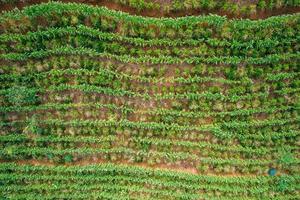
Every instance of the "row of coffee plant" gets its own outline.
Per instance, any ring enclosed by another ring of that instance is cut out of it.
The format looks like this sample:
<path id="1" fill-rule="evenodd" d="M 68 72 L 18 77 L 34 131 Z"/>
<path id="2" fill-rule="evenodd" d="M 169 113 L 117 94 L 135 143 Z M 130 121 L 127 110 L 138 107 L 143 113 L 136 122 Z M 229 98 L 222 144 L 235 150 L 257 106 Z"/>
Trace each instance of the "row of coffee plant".
<path id="1" fill-rule="evenodd" d="M 192 175 L 184 173 L 174 172 L 168 172 L 161 170 L 151 170 L 138 167 L 127 167 L 122 165 L 104 164 L 100 165 L 78 166 L 68 166 L 52 167 L 27 165 L 18 165 L 14 163 L 0 164 L 1 182 L 5 184 L 0 187 L 3 195 L 8 198 L 12 197 L 16 199 L 29 198 L 38 199 L 42 191 L 47 191 L 42 198 L 78 198 L 125 199 L 139 199 L 146 195 L 148 199 L 219 199 L 223 200 L 232 198 L 239 199 L 269 199 L 270 197 L 276 199 L 297 199 L 292 197 L 298 194 L 296 185 L 299 184 L 299 176 L 286 176 L 270 178 L 268 177 L 224 177 L 214 176 Z"/>
<path id="2" fill-rule="evenodd" d="M 50 2 L 0 14 L 0 197 L 16 199 L 202 199 L 297 199 L 299 187 L 300 91 L 299 14 L 288 15 L 253 21 L 240 19 L 231 20 L 216 15 L 176 18 L 150 18 L 131 15 L 105 8 L 73 3 Z M 167 168 L 164 171 L 148 168 Z M 200 6 L 205 1 L 197 1 Z M 226 2 L 221 0 L 217 6 Z"/>
<path id="3" fill-rule="evenodd" d="M 171 13 L 176 15 L 178 11 L 190 14 L 189 11 L 198 11 L 191 14 L 203 14 L 211 12 L 220 13 L 224 13 L 229 14 L 235 16 L 242 16 L 247 17 L 262 14 L 266 12 L 270 12 L 283 9 L 281 10 L 297 9 L 300 5 L 299 1 L 295 0 L 261 0 L 250 2 L 236 2 L 232 0 L 174 0 L 169 2 L 165 2 L 159 3 L 157 1 L 149 0 L 109 0 L 104 2 L 91 0 L 87 0 L 86 3 L 104 5 L 112 7 L 116 6 L 117 8 L 122 9 L 122 5 L 133 9 L 139 14 L 160 16 L 161 15 L 168 15 Z M 19 2 L 16 0 L 1 0 L 0 3 L 11 4 L 15 4 Z M 22 0 L 23 3 L 32 3 L 32 0 Z M 149 13 L 144 13 L 148 11 Z M 154 11 L 157 13 L 152 13 Z"/>

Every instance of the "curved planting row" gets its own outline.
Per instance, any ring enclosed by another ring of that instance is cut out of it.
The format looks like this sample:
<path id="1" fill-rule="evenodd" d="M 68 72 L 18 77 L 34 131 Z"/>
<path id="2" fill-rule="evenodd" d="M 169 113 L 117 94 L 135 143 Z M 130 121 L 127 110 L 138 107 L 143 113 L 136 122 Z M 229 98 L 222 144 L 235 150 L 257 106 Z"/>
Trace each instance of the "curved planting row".
<path id="1" fill-rule="evenodd" d="M 274 17 L 264 20 L 231 20 L 218 16 L 185 17 L 176 19 L 164 18 L 159 19 L 134 16 L 104 8 L 77 4 L 68 4 L 51 2 L 0 14 L 0 136 L 0 190 L 5 198 L 26 199 L 142 199 L 295 199 L 299 197 L 298 189 L 300 156 L 299 152 L 300 126 L 300 64 L 299 43 L 300 37 L 299 14 Z M 121 164 L 189 171 L 198 175 L 158 171 L 142 168 L 126 167 Z M 80 166 L 100 162 L 110 162 L 115 164 Z M 42 166 L 22 165 L 25 163 L 32 163 Z M 266 177 L 274 174 L 279 176 Z"/>
<path id="2" fill-rule="evenodd" d="M 263 18 L 274 15 L 278 15 L 286 13 L 292 13 L 299 12 L 300 4 L 298 0 L 267 0 L 245 1 L 221 0 L 174 0 L 170 1 L 136 0 L 105 0 L 103 1 L 87 0 L 83 2 L 94 5 L 105 6 L 114 9 L 121 10 L 140 15 L 147 16 L 161 17 L 162 16 L 173 16 L 171 17 L 190 15 L 196 15 L 214 13 L 222 15 L 227 15 L 231 17 L 247 17 L 252 19 Z M 22 0 L 21 2 L 16 0 L 1 0 L 0 5 L 4 7 L 3 10 L 13 8 L 14 5 L 20 7 L 41 2 L 45 2 L 45 0 L 34 1 L 32 0 Z M 79 2 L 75 0 L 64 0 L 64 2 Z"/>
<path id="3" fill-rule="evenodd" d="M 297 194 L 296 190 L 299 189 L 299 176 L 265 177 L 228 177 L 193 175 L 171 171 L 152 170 L 139 167 L 127 167 L 123 165 L 103 164 L 99 165 L 77 166 L 62 166 L 58 167 L 48 166 L 19 165 L 14 163 L 7 163 L 5 164 L 0 164 L 0 171 L 1 183 L 0 190 L 4 197 L 18 199 L 29 197 L 33 199 L 38 199 L 42 196 L 36 194 L 46 191 L 42 197 L 43 199 L 63 198 L 72 199 L 98 198 L 105 199 L 138 199 L 142 198 L 153 199 L 226 199 L 232 198 L 239 199 L 269 199 L 270 197 L 274 199 L 297 199 Z"/>

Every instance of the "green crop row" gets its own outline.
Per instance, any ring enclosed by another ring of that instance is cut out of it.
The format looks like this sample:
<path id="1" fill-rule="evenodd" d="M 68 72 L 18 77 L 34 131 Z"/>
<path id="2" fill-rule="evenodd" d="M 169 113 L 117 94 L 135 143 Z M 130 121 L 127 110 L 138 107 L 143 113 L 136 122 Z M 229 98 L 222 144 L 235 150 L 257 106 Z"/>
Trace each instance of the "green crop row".
<path id="1" fill-rule="evenodd" d="M 0 57 L 1 59 L 15 61 L 23 61 L 32 58 L 39 59 L 53 55 L 85 55 L 94 57 L 98 57 L 117 60 L 118 61 L 126 63 L 137 63 L 166 64 L 181 64 L 185 63 L 190 64 L 198 64 L 203 62 L 209 64 L 227 64 L 225 65 L 233 64 L 237 64 L 242 63 L 258 65 L 269 64 L 273 64 L 291 60 L 296 61 L 300 57 L 298 51 L 297 53 L 275 54 L 268 55 L 264 57 L 256 58 L 245 58 L 234 56 L 212 57 L 204 58 L 206 57 L 191 57 L 182 59 L 178 57 L 166 56 L 154 57 L 150 56 L 146 56 L 134 57 L 126 55 L 122 55 L 120 56 L 108 53 L 99 53 L 92 49 L 80 47 L 78 48 L 74 48 L 70 46 L 66 46 L 62 47 L 57 47 L 56 49 L 35 51 L 28 53 L 14 53 L 2 54 Z"/>
<path id="2" fill-rule="evenodd" d="M 76 26 L 83 24 L 88 20 L 90 25 L 103 31 L 115 32 L 118 28 L 123 35 L 136 36 L 147 38 L 200 38 L 207 38 L 213 35 L 222 38 L 231 38 L 238 41 L 272 37 L 289 37 L 297 32 L 298 29 L 297 24 L 298 14 L 274 17 L 264 20 L 253 21 L 247 20 L 228 20 L 226 17 L 214 16 L 185 17 L 176 19 L 166 18 L 159 19 L 155 18 L 147 18 L 136 16 L 132 16 L 123 12 L 113 11 L 103 7 L 96 7 L 80 4 L 68 4 L 51 2 L 49 3 L 36 5 L 24 8 L 22 11 L 15 11 L 4 13 L 0 18 L 2 32 L 16 32 L 32 30 L 36 30 L 36 24 L 38 24 L 41 18 L 45 19 L 47 23 L 45 23 L 47 27 L 63 27 L 71 25 Z M 21 25 L 17 28 L 8 23 L 9 21 L 16 21 L 12 24 Z"/>
<path id="3" fill-rule="evenodd" d="M 268 97 L 270 93 L 264 92 L 255 93 L 253 94 L 249 93 L 241 96 L 236 94 L 230 95 L 224 95 L 221 93 L 215 93 L 207 92 L 197 93 L 199 92 L 193 93 L 189 92 L 181 94 L 172 93 L 164 94 L 155 94 L 151 95 L 147 93 L 142 94 L 142 93 L 135 92 L 128 90 L 119 89 L 115 89 L 108 87 L 102 87 L 85 84 L 75 85 L 65 84 L 61 84 L 56 86 L 51 86 L 48 88 L 25 88 L 23 92 L 29 93 L 38 92 L 41 94 L 44 92 L 56 92 L 70 90 L 78 90 L 87 93 L 102 93 L 107 95 L 118 96 L 125 96 L 137 98 L 141 98 L 145 100 L 156 99 L 154 100 L 173 99 L 181 99 L 198 100 L 204 98 L 210 100 L 219 100 L 223 101 L 236 102 L 242 100 L 252 99 L 262 97 Z M 288 88 L 286 89 L 274 91 L 274 93 L 280 95 L 284 95 L 296 93 L 296 95 L 299 91 L 299 89 Z M 15 88 L 0 90 L 0 95 L 10 95 L 13 89 L 17 89 Z"/>
<path id="4" fill-rule="evenodd" d="M 281 53 L 294 52 L 298 50 L 298 46 L 296 45 L 298 38 L 290 38 L 279 40 L 281 39 L 274 38 L 274 40 L 267 39 L 255 41 L 251 40 L 246 42 L 232 41 L 213 39 L 201 40 L 173 41 L 169 39 L 163 39 L 145 40 L 141 38 L 122 37 L 122 36 L 111 33 L 107 33 L 83 26 L 77 27 L 53 28 L 43 31 L 28 33 L 26 35 L 16 34 L 9 34 L 1 35 L 2 42 L 2 50 L 5 52 L 15 52 L 36 51 L 37 49 L 46 48 L 50 49 L 55 45 L 68 43 L 74 46 L 80 46 L 94 49 L 98 52 L 102 52 L 104 51 L 113 54 L 139 56 L 147 55 L 152 56 L 170 56 L 175 55 L 179 57 L 203 56 L 251 56 L 255 57 L 275 53 Z M 179 44 L 184 44 L 189 46 L 174 47 Z M 144 49 L 145 46 L 149 46 L 146 52 Z M 100 41 L 94 43 L 95 39 Z M 190 44 L 194 44 L 191 49 Z M 9 45 L 13 42 L 14 46 Z"/>
<path id="5" fill-rule="evenodd" d="M 13 183 L 24 180 L 29 181 L 38 181 L 41 186 L 35 185 L 25 187 L 21 185 L 17 187 L 2 186 L 0 190 L 7 191 L 24 190 L 28 192 L 33 191 L 49 189 L 49 191 L 57 191 L 61 188 L 76 190 L 81 190 L 77 187 L 83 187 L 82 191 L 91 188 L 90 182 L 103 184 L 108 188 L 110 188 L 109 184 L 115 183 L 118 179 L 118 186 L 124 187 L 123 184 L 129 183 L 135 189 L 139 188 L 138 192 L 143 192 L 142 185 L 149 184 L 159 192 L 167 191 L 161 188 L 168 188 L 174 190 L 178 190 L 184 194 L 189 195 L 188 191 L 193 192 L 189 197 L 201 197 L 195 194 L 195 191 L 207 190 L 207 194 L 206 198 L 210 199 L 210 195 L 214 195 L 213 191 L 220 191 L 225 197 L 236 196 L 240 198 L 241 194 L 246 195 L 248 200 L 254 197 L 259 197 L 266 199 L 263 194 L 275 192 L 277 196 L 283 195 L 287 197 L 290 192 L 295 192 L 297 188 L 291 188 L 283 193 L 279 190 L 280 184 L 283 180 L 287 181 L 291 184 L 295 184 L 300 181 L 298 176 L 292 176 L 276 177 L 272 178 L 268 177 L 226 177 L 199 175 L 194 175 L 162 170 L 152 170 L 139 167 L 120 166 L 111 164 L 94 165 L 84 166 L 73 166 L 69 167 L 61 166 L 52 167 L 40 166 L 7 164 L 1 164 L 0 170 L 5 172 L 9 170 L 14 173 L 1 174 L 1 180 Z M 51 181 L 55 181 L 52 186 L 43 184 L 43 181 Z M 62 186 L 61 181 L 67 182 L 69 186 Z M 94 184 L 94 188 L 104 188 L 97 184 Z M 73 182 L 76 179 L 77 185 Z M 61 185 L 61 187 L 57 187 L 57 184 Z M 246 185 L 248 189 L 245 190 Z M 85 184 L 86 188 L 82 185 Z M 270 186 L 266 184 L 268 182 Z M 205 196 L 200 195 L 204 198 Z"/>

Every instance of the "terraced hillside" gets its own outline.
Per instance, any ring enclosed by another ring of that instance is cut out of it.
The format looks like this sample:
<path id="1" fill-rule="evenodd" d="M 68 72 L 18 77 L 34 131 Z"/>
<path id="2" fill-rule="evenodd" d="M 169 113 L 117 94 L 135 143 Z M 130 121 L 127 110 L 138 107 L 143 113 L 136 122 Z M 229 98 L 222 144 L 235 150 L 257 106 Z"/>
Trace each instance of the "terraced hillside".
<path id="1" fill-rule="evenodd" d="M 57 3 L 51 2 L 2 13 L 0 17 L 0 172 L 0 199 L 184 199 L 194 199 L 221 200 L 225 199 L 294 200 L 300 199 L 300 43 L 300 14 L 282 15 L 261 20 L 231 19 L 215 15 L 194 16 L 178 18 L 155 18 L 135 16 L 105 8 L 73 3 Z"/>

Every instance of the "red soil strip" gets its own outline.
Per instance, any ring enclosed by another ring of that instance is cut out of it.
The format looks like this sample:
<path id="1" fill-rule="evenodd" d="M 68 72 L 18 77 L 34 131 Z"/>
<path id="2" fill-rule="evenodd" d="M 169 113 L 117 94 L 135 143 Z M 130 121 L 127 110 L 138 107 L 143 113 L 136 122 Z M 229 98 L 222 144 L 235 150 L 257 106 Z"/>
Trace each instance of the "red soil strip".
<path id="1" fill-rule="evenodd" d="M 16 161 L 17 164 L 22 165 L 46 166 L 52 167 L 59 166 L 82 166 L 95 165 L 106 164 L 110 163 L 123 166 L 140 167 L 145 169 L 156 170 L 170 171 L 173 172 L 184 173 L 198 175 L 216 176 L 229 177 L 254 177 L 258 176 L 255 174 L 251 174 L 231 173 L 221 174 L 215 173 L 211 171 L 207 171 L 209 172 L 204 174 L 198 172 L 197 169 L 190 167 L 178 167 L 178 166 L 162 164 L 158 165 L 151 166 L 145 163 L 130 163 L 126 161 L 122 161 L 110 162 L 97 158 L 95 159 L 86 159 L 78 161 L 75 161 L 71 163 L 67 164 L 59 164 L 52 162 L 51 162 L 44 160 L 34 160 L 36 159 L 24 160 Z M 0 161 L 0 163 L 6 163 L 8 162 L 2 161 Z M 286 172 L 282 171 L 283 172 L 279 174 L 286 174 Z"/>
<path id="2" fill-rule="evenodd" d="M 211 13 L 212 14 L 217 14 L 221 16 L 226 16 L 229 18 L 240 18 L 259 19 L 263 19 L 272 16 L 287 14 L 291 14 L 300 12 L 300 7 L 284 7 L 282 8 L 264 11 L 259 11 L 255 14 L 246 17 L 241 15 L 234 15 L 234 14 L 218 10 L 204 10 L 198 9 L 178 11 L 172 11 L 169 13 L 164 12 L 162 9 L 158 11 L 159 10 L 147 10 L 139 11 L 136 9 L 126 5 L 123 5 L 106 0 L 92 1 L 94 0 L 60 0 L 66 2 L 72 2 L 83 3 L 92 5 L 97 6 L 104 6 L 110 9 L 121 11 L 129 13 L 133 15 L 138 15 L 150 17 L 172 17 L 172 18 L 185 16 L 198 15 L 203 15 Z M 23 7 L 44 2 L 48 2 L 48 0 L 27 0 L 25 3 L 21 1 L 12 4 L 6 3 L 0 3 L 0 11 L 8 11 L 13 9 L 16 7 L 22 9 Z"/>
<path id="3" fill-rule="evenodd" d="M 164 170 L 182 173 L 186 173 L 193 174 L 197 175 L 198 173 L 196 169 L 194 168 L 180 167 L 176 167 L 170 166 L 163 164 L 152 166 L 149 165 L 144 163 L 131 163 L 124 161 L 120 162 L 108 162 L 97 158 L 95 159 L 86 159 L 78 161 L 75 161 L 69 164 L 59 164 L 52 162 L 51 162 L 44 160 L 34 160 L 36 159 L 24 160 L 16 161 L 17 164 L 22 165 L 28 165 L 28 164 L 36 166 L 61 166 L 59 165 L 68 166 L 84 166 L 102 164 L 108 163 L 112 163 L 118 165 L 118 164 L 128 166 L 132 166 L 141 167 L 147 169 L 160 170 Z M 0 163 L 7 163 L 4 161 L 0 161 Z"/>

